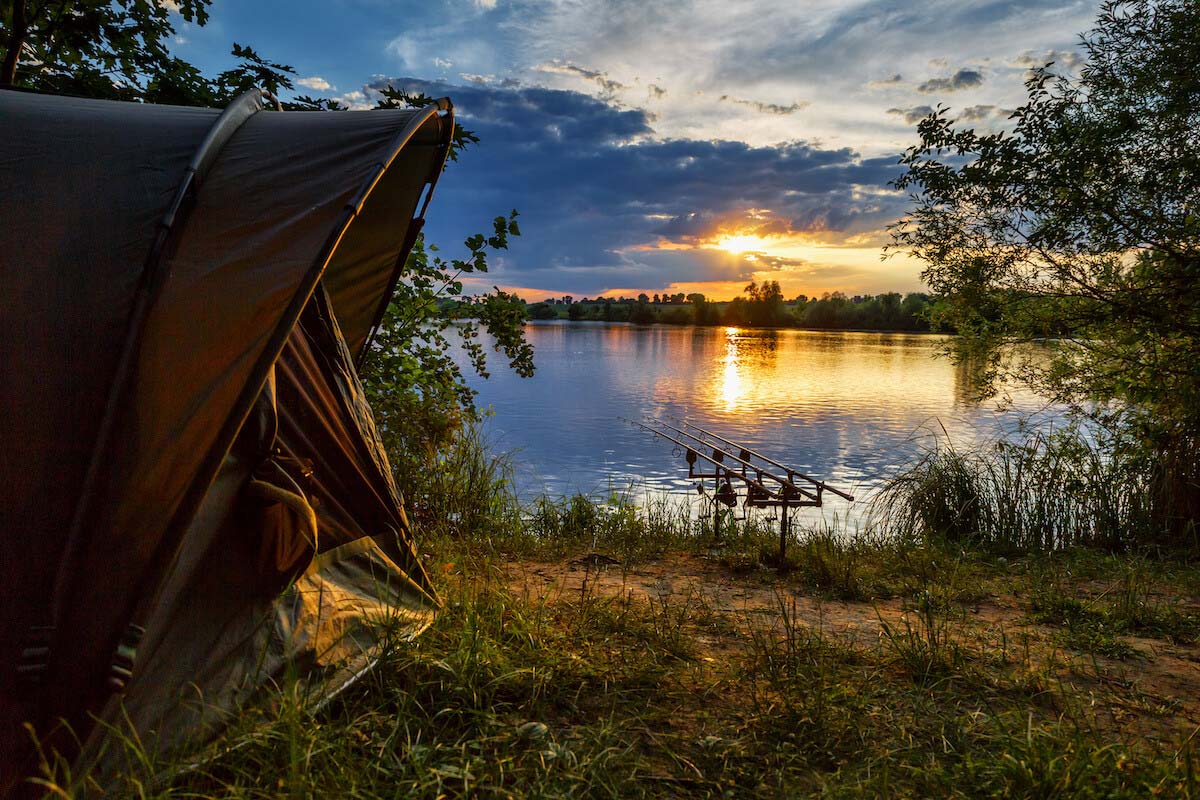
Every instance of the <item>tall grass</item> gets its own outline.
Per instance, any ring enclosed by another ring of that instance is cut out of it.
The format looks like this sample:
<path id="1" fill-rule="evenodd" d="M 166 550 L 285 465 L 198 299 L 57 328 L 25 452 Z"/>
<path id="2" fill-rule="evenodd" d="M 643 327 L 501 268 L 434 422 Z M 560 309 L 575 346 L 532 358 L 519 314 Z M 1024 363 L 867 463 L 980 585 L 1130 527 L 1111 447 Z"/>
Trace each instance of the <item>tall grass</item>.
<path id="1" fill-rule="evenodd" d="M 410 458 L 398 472 L 397 479 L 405 499 L 406 513 L 424 537 L 471 536 L 485 541 L 495 539 L 507 540 L 518 536 L 523 525 L 520 504 L 513 488 L 513 457 L 511 453 L 496 451 L 477 426 L 469 426 L 453 436 L 445 447 L 429 453 L 428 457 L 415 464 Z"/>
<path id="2" fill-rule="evenodd" d="M 891 481 L 877 499 L 877 515 L 891 531 L 905 538 L 978 545 L 996 552 L 1036 552 L 1084 546 L 1119 552 L 1163 541 L 1162 528 L 1146 462 L 1091 440 L 1075 429 L 1050 434 L 1036 433 L 1020 442 L 999 442 L 986 449 L 959 450 L 943 435 L 918 460 Z"/>
<path id="3" fill-rule="evenodd" d="M 642 496 L 632 490 L 613 490 L 603 495 L 542 496 L 528 501 L 517 496 L 513 482 L 515 455 L 496 451 L 478 428 L 470 425 L 455 435 L 450 444 L 415 468 L 410 463 L 398 477 L 409 518 L 415 524 L 417 539 L 435 548 L 444 543 L 454 550 L 468 550 L 482 556 L 553 557 L 590 550 L 625 560 L 644 560 L 675 550 L 706 549 L 718 544 L 724 557 L 731 562 L 756 565 L 777 547 L 777 535 L 765 520 L 755 518 L 739 519 L 724 509 L 720 543 L 713 541 L 711 517 L 694 514 L 686 502 L 666 494 Z"/>

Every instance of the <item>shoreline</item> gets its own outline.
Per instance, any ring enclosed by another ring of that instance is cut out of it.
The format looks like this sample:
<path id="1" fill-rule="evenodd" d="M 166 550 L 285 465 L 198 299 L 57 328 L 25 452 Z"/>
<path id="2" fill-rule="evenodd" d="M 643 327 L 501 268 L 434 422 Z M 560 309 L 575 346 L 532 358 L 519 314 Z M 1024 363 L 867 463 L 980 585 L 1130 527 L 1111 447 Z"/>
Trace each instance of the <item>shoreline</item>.
<path id="1" fill-rule="evenodd" d="M 583 319 L 575 320 L 560 318 L 558 319 L 526 319 L 525 324 L 553 325 L 562 324 L 615 325 L 621 326 L 650 328 L 655 327 L 680 328 L 735 328 L 739 330 L 768 331 L 786 331 L 790 330 L 807 332 L 828 333 L 870 333 L 952 337 L 958 334 L 924 330 L 854 328 L 825 328 L 801 326 L 784 326 L 766 327 L 747 325 L 698 325 L 694 323 L 675 323 L 655 321 L 649 322 L 633 322 L 622 320 L 603 320 Z"/>

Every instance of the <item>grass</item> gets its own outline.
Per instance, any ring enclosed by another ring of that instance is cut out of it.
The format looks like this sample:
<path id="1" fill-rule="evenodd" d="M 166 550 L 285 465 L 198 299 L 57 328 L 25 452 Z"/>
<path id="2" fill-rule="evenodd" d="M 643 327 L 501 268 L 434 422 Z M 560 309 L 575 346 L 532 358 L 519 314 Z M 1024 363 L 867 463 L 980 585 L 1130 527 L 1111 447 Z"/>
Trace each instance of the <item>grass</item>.
<path id="1" fill-rule="evenodd" d="M 468 470 L 474 489 L 433 476 L 416 501 L 416 518 L 436 520 L 419 542 L 446 604 L 434 625 L 415 642 L 387 638 L 377 668 L 332 702 L 315 709 L 301 677 L 293 676 L 250 709 L 207 751 L 155 763 L 128 737 L 129 768 L 106 789 L 112 797 L 790 797 L 1196 797 L 1196 727 L 1200 714 L 1193 690 L 1162 688 L 1155 676 L 1179 677 L 1142 638 L 1197 658 L 1199 568 L 1185 561 L 1080 548 L 1022 550 L 996 538 L 937 534 L 844 536 L 830 529 L 802 532 L 779 562 L 776 532 L 749 520 L 729 525 L 720 544 L 711 540 L 710 528 L 663 501 L 636 506 L 628 496 L 562 498 L 522 506 L 507 492 L 502 460 L 470 448 L 446 456 L 449 469 Z M 47 769 L 46 786 L 63 796 L 99 792 L 60 766 Z"/>
<path id="2" fill-rule="evenodd" d="M 444 575 L 445 610 L 432 629 L 415 643 L 390 641 L 376 670 L 317 714 L 301 707 L 295 687 L 281 686 L 272 702 L 246 714 L 197 768 L 131 771 L 112 796 L 179 797 L 491 797 L 788 796 L 877 797 L 902 796 L 1105 797 L 1196 796 L 1192 741 L 1143 736 L 1113 725 L 1095 712 L 1097 703 L 1116 702 L 1119 686 L 1098 700 L 1091 684 L 1071 685 L 1057 662 L 1017 651 L 999 659 L 949 589 L 932 588 L 899 606 L 912 616 L 870 642 L 847 635 L 828 621 L 841 601 L 817 599 L 817 613 L 808 613 L 790 574 L 777 575 L 773 605 L 754 612 L 726 608 L 697 590 L 662 591 L 647 597 L 598 591 L 524 592 L 498 569 L 481 575 L 463 570 Z M 436 557 L 461 564 L 461 554 L 442 550 Z"/>
<path id="3" fill-rule="evenodd" d="M 1130 636 L 1161 640 L 1180 645 L 1196 645 L 1200 639 L 1200 614 L 1194 609 L 1186 610 L 1187 595 L 1178 594 L 1184 587 L 1168 585 L 1164 592 L 1162 578 L 1154 575 L 1158 564 L 1135 556 L 1114 563 L 1114 572 L 1105 579 L 1094 578 L 1080 585 L 1079 580 L 1050 569 L 1041 575 L 1030 596 L 1030 616 L 1034 621 L 1061 627 L 1063 642 L 1072 648 L 1120 659 L 1133 658 L 1139 654 L 1125 639 Z"/>
<path id="4" fill-rule="evenodd" d="M 980 450 L 957 449 L 944 432 L 922 456 L 895 478 L 879 500 L 879 515 L 894 534 L 907 539 L 935 538 L 981 546 L 995 553 L 1045 552 L 1075 547 L 1090 547 L 1114 552 L 1161 544 L 1169 534 L 1164 521 L 1172 515 L 1155 504 L 1160 499 L 1150 488 L 1155 482 L 1153 465 L 1141 454 L 1115 456 L 1125 450 L 1104 448 L 1074 428 L 1048 434 L 1034 434 L 1019 442 L 1002 441 Z"/>
<path id="5" fill-rule="evenodd" d="M 435 564 L 446 606 L 434 626 L 415 642 L 388 640 L 377 668 L 332 703 L 314 712 L 295 678 L 252 709 L 195 765 L 138 762 L 135 742 L 131 768 L 107 794 L 117 797 L 643 797 L 673 796 L 974 797 L 1196 797 L 1193 739 L 1177 704 L 1112 671 L 1090 651 L 1054 633 L 1097 614 L 1170 639 L 1182 630 L 1149 625 L 1167 590 L 1196 580 L 1195 571 L 1169 562 L 1100 557 L 1089 551 L 1006 560 L 940 545 L 839 548 L 819 534 L 786 565 L 739 572 L 714 552 L 626 550 L 624 523 L 591 522 L 615 537 L 588 536 L 518 564 L 470 541 L 448 538 L 424 543 Z M 769 599 L 760 606 L 739 606 L 707 586 L 651 580 L 643 575 L 669 574 L 680 558 L 703 563 L 738 589 L 754 589 Z M 527 569 L 541 563 L 571 564 L 579 583 L 530 584 Z M 999 625 L 971 609 L 999 599 L 1021 606 Z M 637 560 L 593 567 L 582 555 L 630 552 Z M 887 587 L 881 595 L 843 597 L 845 585 Z M 866 620 L 857 628 L 846 623 L 848 610 Z"/>

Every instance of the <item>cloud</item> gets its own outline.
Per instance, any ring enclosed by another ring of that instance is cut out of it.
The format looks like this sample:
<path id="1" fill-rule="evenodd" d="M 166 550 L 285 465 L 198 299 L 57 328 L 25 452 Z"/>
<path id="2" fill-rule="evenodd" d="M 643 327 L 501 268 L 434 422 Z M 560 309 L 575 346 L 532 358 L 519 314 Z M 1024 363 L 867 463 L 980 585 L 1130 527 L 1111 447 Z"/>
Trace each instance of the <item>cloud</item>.
<path id="1" fill-rule="evenodd" d="M 920 105 L 907 108 L 900 108 L 894 107 L 887 110 L 887 114 L 893 114 L 902 116 L 907 124 L 915 124 L 933 112 L 933 108 L 928 105 Z"/>
<path id="2" fill-rule="evenodd" d="M 313 76 L 296 79 L 296 83 L 310 89 L 323 92 L 328 91 L 334 88 L 327 80 L 319 76 Z"/>
<path id="3" fill-rule="evenodd" d="M 420 60 L 417 43 L 412 37 L 402 34 L 389 41 L 384 48 L 386 53 L 400 60 L 403 66 L 410 68 L 418 67 Z"/>
<path id="4" fill-rule="evenodd" d="M 964 108 L 957 117 L 962 121 L 980 121 L 986 118 L 996 110 L 996 106 L 992 105 L 972 105 Z"/>
<path id="5" fill-rule="evenodd" d="M 693 249 L 723 229 L 843 237 L 881 228 L 900 214 L 907 201 L 884 186 L 899 173 L 895 157 L 865 158 L 848 148 L 826 148 L 799 141 L 759 147 L 728 140 L 657 139 L 646 110 L 619 108 L 582 92 L 528 86 L 458 85 L 393 77 L 366 88 L 373 92 L 390 81 L 398 88 L 452 97 L 463 124 L 481 137 L 481 144 L 464 152 L 440 182 L 426 228 L 427 236 L 445 250 L 486 225 L 495 215 L 518 208 L 523 232 L 487 277 L 503 285 L 555 287 L 590 295 L 615 287 L 662 286 L 681 281 L 738 280 L 775 262 L 749 262 L 724 251 Z"/>
<path id="6" fill-rule="evenodd" d="M 475 6 L 480 9 L 485 10 L 491 10 L 495 8 L 498 0 L 473 0 Z"/>
<path id="7" fill-rule="evenodd" d="M 667 90 L 656 84 L 652 83 L 648 85 L 648 90 L 649 96 L 655 99 L 661 99 L 667 95 Z"/>
<path id="8" fill-rule="evenodd" d="M 604 95 L 610 97 L 620 90 L 629 89 L 628 85 L 610 78 L 607 73 L 584 68 L 572 63 L 555 60 L 538 65 L 536 69 L 541 72 L 575 76 L 594 82 L 600 87 Z"/>
<path id="9" fill-rule="evenodd" d="M 1077 49 L 1048 49 L 1041 51 L 1026 50 L 1010 62 L 1010 66 L 1028 69 L 1033 69 L 1045 66 L 1047 63 L 1054 62 L 1055 66 L 1063 67 L 1068 70 L 1075 70 L 1084 63 L 1084 59 Z"/>
<path id="10" fill-rule="evenodd" d="M 785 106 L 772 103 L 766 103 L 738 98 L 727 95 L 721 95 L 718 100 L 754 108 L 760 112 L 779 115 L 787 115 L 792 114 L 807 107 L 810 103 L 797 101 Z"/>
<path id="11" fill-rule="evenodd" d="M 887 78 L 872 80 L 867 83 L 867 87 L 871 89 L 880 89 L 893 87 L 903 82 L 903 78 L 900 73 L 896 73 Z"/>
<path id="12" fill-rule="evenodd" d="M 522 86 L 522 82 L 517 79 L 509 77 L 502 78 L 491 74 L 459 73 L 459 77 L 471 84 L 482 86 L 491 86 L 509 88 L 514 88 Z"/>
<path id="13" fill-rule="evenodd" d="M 961 68 L 948 78 L 932 78 L 924 82 L 917 87 L 917 91 L 923 93 L 952 92 L 980 86 L 983 82 L 983 73 L 976 69 L 966 68 Z"/>
<path id="14" fill-rule="evenodd" d="M 433 60 L 433 65 L 439 69 L 445 70 L 453 67 L 453 61 L 439 57 L 435 57 Z"/>
<path id="15" fill-rule="evenodd" d="M 354 90 L 333 98 L 344 105 L 351 110 L 367 110 L 375 107 L 373 97 L 369 97 L 365 91 Z"/>

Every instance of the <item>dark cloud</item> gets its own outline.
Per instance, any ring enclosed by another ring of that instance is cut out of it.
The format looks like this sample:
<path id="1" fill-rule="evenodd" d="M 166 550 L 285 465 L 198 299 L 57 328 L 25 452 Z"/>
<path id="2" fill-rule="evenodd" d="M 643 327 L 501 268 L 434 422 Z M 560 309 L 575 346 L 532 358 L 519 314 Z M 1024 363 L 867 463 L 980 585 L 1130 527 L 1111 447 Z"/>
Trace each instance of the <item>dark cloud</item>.
<path id="1" fill-rule="evenodd" d="M 933 108 L 928 105 L 921 105 L 908 108 L 888 108 L 887 113 L 902 116 L 907 123 L 911 124 L 915 124 L 933 112 Z"/>
<path id="2" fill-rule="evenodd" d="M 979 70 L 968 68 L 960 68 L 952 76 L 945 78 L 931 78 L 918 86 L 916 90 L 923 93 L 952 92 L 979 86 L 983 81 L 983 74 Z"/>
<path id="3" fill-rule="evenodd" d="M 973 105 L 963 109 L 957 117 L 963 121 L 980 121 L 985 119 L 996 111 L 996 106 L 992 105 Z"/>
<path id="4" fill-rule="evenodd" d="M 789 115 L 807 107 L 810 103 L 797 101 L 785 106 L 780 104 L 768 103 L 738 98 L 728 95 L 721 95 L 718 100 L 753 108 L 761 112 L 780 115 Z"/>
<path id="5" fill-rule="evenodd" d="M 573 75 L 596 83 L 600 88 L 605 96 L 611 97 L 619 90 L 628 89 L 627 85 L 611 78 L 605 72 L 587 69 L 572 63 L 554 60 L 540 65 L 536 68 L 543 72 L 560 74 Z"/>
<path id="6" fill-rule="evenodd" d="M 660 99 L 667 94 L 667 90 L 656 84 L 652 83 L 648 85 L 648 91 L 651 96 L 656 99 Z"/>
<path id="7" fill-rule="evenodd" d="M 1085 62 L 1078 50 L 1055 50 L 1051 49 L 1042 51 L 1025 51 L 1011 62 L 1012 66 L 1028 69 L 1034 69 L 1052 62 L 1057 66 L 1073 71 Z"/>
<path id="8" fill-rule="evenodd" d="M 878 192 L 898 173 L 895 157 L 863 158 L 849 149 L 823 149 L 800 141 L 762 148 L 735 141 L 655 140 L 646 111 L 618 109 L 584 93 L 533 87 L 463 86 L 400 78 L 389 80 L 398 88 L 452 97 L 462 123 L 480 136 L 481 144 L 466 151 L 441 179 L 425 232 L 444 248 L 489 225 L 494 215 L 518 208 L 524 233 L 487 278 L 491 282 L 591 294 L 618 287 L 664 287 L 673 282 L 741 279 L 753 265 L 722 251 L 644 249 L 671 243 L 686 247 L 727 226 L 765 231 L 831 231 L 849 234 L 877 229 L 898 216 L 906 202 L 898 195 Z M 389 81 L 382 80 L 364 90 L 370 94 Z"/>
<path id="9" fill-rule="evenodd" d="M 887 78 L 873 80 L 867 83 L 868 88 L 876 89 L 881 88 L 887 88 L 895 86 L 903 82 L 903 78 L 900 73 L 896 73 Z"/>

